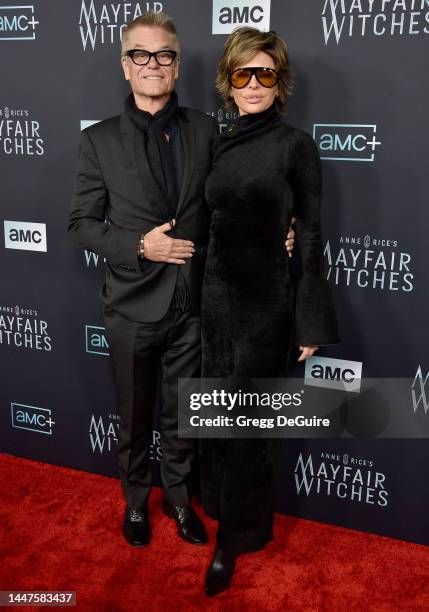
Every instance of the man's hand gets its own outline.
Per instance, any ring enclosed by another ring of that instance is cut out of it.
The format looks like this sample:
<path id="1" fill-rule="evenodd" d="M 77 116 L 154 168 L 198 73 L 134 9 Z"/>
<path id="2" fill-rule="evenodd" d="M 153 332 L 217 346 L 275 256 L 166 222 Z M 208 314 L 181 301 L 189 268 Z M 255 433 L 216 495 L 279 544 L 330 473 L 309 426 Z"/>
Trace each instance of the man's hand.
<path id="1" fill-rule="evenodd" d="M 187 259 L 192 257 L 195 250 L 193 242 L 179 239 L 171 238 L 165 234 L 172 229 L 171 223 L 166 223 L 160 226 L 156 226 L 153 230 L 145 234 L 144 241 L 144 258 L 148 259 L 155 262 L 160 262 L 176 264 L 185 264 Z"/>
<path id="2" fill-rule="evenodd" d="M 298 357 L 298 362 L 303 361 L 308 358 L 312 356 L 313 354 L 318 348 L 317 346 L 303 347 L 305 346 L 299 346 L 299 348 L 302 352 L 299 358 Z"/>
<path id="3" fill-rule="evenodd" d="M 292 257 L 292 252 L 294 248 L 295 238 L 295 232 L 292 227 L 295 222 L 296 222 L 296 218 L 292 217 L 291 222 L 287 236 L 287 238 L 285 242 L 286 249 L 288 253 L 289 257 Z"/>

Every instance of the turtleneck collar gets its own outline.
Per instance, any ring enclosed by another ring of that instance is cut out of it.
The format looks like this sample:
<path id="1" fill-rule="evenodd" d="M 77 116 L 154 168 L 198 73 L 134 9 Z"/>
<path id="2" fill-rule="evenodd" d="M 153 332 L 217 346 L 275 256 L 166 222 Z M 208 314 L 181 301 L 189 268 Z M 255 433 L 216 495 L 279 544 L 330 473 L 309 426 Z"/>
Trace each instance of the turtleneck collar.
<path id="1" fill-rule="evenodd" d="M 269 130 L 276 129 L 281 122 L 281 117 L 274 104 L 263 112 L 249 114 L 240 116 L 237 121 L 218 136 L 214 141 L 213 160 L 216 161 L 219 155 L 235 146 L 246 143 L 262 136 Z"/>
<path id="2" fill-rule="evenodd" d="M 280 115 L 276 108 L 275 103 L 266 110 L 256 113 L 247 114 L 239 116 L 236 122 L 229 127 L 224 134 L 230 137 L 239 136 L 259 131 L 260 129 L 264 130 L 269 126 L 280 121 Z"/>
<path id="3" fill-rule="evenodd" d="M 274 102 L 269 108 L 263 111 L 256 113 L 251 113 L 243 115 L 240 115 L 236 123 L 236 129 L 245 129 L 256 124 L 269 123 L 273 120 L 279 117 L 279 115 Z"/>

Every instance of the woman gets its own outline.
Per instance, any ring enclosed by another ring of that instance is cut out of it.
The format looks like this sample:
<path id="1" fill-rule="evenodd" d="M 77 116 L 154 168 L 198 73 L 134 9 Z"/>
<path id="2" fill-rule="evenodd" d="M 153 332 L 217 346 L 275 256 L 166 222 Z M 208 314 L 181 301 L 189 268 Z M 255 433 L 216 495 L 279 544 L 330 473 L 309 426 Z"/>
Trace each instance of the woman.
<path id="1" fill-rule="evenodd" d="M 319 218 L 320 164 L 317 148 L 309 135 L 284 123 L 279 116 L 291 91 L 291 72 L 285 42 L 276 34 L 245 27 L 234 31 L 228 38 L 218 67 L 217 86 L 228 109 L 239 112 L 238 123 L 215 140 L 213 155 L 213 167 L 206 185 L 206 197 L 212 211 L 207 263 L 203 292 L 202 321 L 202 375 L 206 378 L 282 378 L 286 376 L 289 353 L 293 342 L 299 345 L 301 361 L 311 356 L 318 346 L 338 342 L 336 318 L 331 291 L 323 275 L 323 257 Z M 214 595 L 228 588 L 238 555 L 261 549 L 272 537 L 276 464 L 279 439 L 200 439 L 200 452 L 202 500 L 206 513 L 219 521 L 215 554 L 206 576 L 206 595 Z M 303 274 L 295 294 L 284 240 L 292 216 L 297 217 L 296 228 L 302 259 Z"/>

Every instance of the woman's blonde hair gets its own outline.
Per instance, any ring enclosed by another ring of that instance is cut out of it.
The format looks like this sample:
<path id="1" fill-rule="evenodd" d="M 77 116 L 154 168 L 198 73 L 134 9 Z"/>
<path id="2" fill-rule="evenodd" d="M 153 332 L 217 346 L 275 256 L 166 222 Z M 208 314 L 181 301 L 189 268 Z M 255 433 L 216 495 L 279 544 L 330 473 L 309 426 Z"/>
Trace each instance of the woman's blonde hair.
<path id="1" fill-rule="evenodd" d="M 284 111 L 286 107 L 286 102 L 293 90 L 293 70 L 289 63 L 287 48 L 285 41 L 273 31 L 263 32 L 253 27 L 242 27 L 233 31 L 226 41 L 223 53 L 219 61 L 216 80 L 216 89 L 223 98 L 226 109 L 230 111 L 237 110 L 234 100 L 231 95 L 229 77 L 230 73 L 238 66 L 248 61 L 259 52 L 265 52 L 272 58 L 279 77 L 278 84 L 278 96 L 275 103 L 279 111 Z"/>

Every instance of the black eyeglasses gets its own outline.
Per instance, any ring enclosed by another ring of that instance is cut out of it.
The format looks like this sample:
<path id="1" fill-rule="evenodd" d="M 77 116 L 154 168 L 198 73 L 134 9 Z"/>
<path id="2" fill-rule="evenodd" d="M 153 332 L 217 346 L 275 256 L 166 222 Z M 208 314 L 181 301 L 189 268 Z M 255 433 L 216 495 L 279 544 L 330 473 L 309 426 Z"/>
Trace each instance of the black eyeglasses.
<path id="1" fill-rule="evenodd" d="M 254 74 L 259 83 L 266 88 L 272 88 L 278 81 L 278 75 L 275 69 L 263 67 L 242 67 L 244 68 L 239 68 L 233 71 L 229 74 L 229 81 L 234 88 L 240 89 L 246 87 Z"/>
<path id="2" fill-rule="evenodd" d="M 149 63 L 152 57 L 154 57 L 158 64 L 162 66 L 167 66 L 171 65 L 177 56 L 177 52 L 172 50 L 163 50 L 155 52 L 151 52 L 141 49 L 134 49 L 126 51 L 125 55 L 131 58 L 133 62 L 137 65 L 145 65 Z"/>

